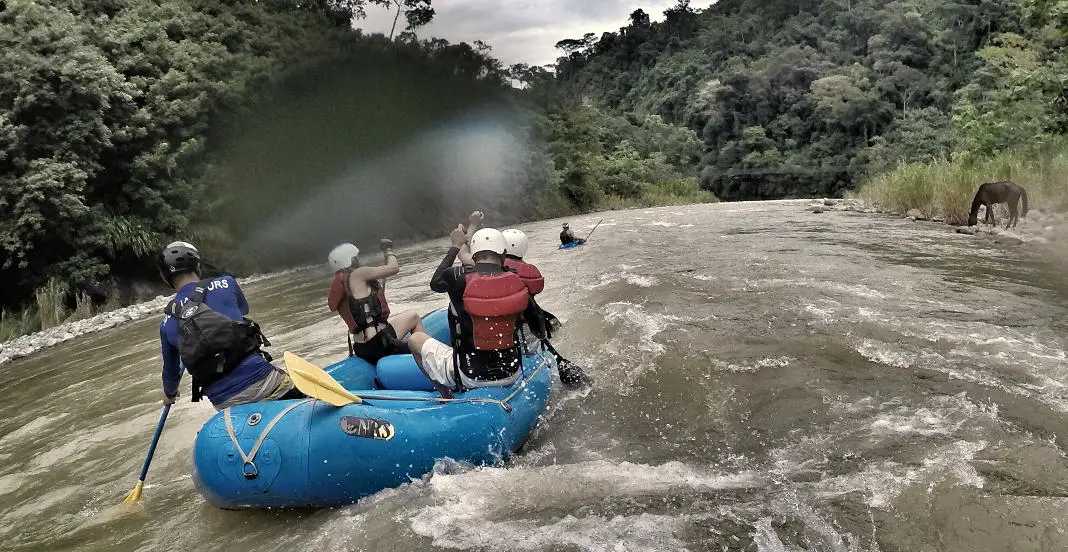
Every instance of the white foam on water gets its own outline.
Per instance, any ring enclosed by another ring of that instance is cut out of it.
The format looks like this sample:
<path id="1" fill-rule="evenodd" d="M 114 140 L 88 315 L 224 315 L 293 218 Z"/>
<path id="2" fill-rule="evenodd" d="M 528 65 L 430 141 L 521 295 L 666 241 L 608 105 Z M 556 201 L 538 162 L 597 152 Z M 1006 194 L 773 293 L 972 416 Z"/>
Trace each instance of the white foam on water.
<path id="1" fill-rule="evenodd" d="M 936 412 L 926 408 L 922 408 L 916 411 L 909 411 L 903 406 L 898 413 L 889 413 L 881 414 L 871 425 L 873 434 L 917 434 L 926 436 L 939 434 L 946 435 L 951 434 L 962 426 L 966 420 L 960 420 L 955 423 L 951 423 L 943 416 Z"/>
<path id="2" fill-rule="evenodd" d="M 669 227 L 667 228 L 679 226 L 680 224 L 671 222 L 663 221 L 656 221 L 642 226 L 646 226 Z"/>
<path id="3" fill-rule="evenodd" d="M 431 538 L 435 546 L 459 549 L 545 550 L 571 546 L 593 551 L 640 550 L 686 550 L 686 545 L 675 536 L 688 517 L 648 514 L 604 516 L 594 515 L 577 517 L 572 514 L 544 519 L 545 497 L 551 494 L 554 508 L 573 509 L 615 497 L 669 493 L 681 489 L 694 490 L 753 488 L 764 483 L 756 472 L 718 474 L 674 462 L 656 466 L 623 462 L 594 461 L 583 463 L 540 467 L 480 468 L 461 474 L 436 474 L 425 484 L 434 504 L 420 508 L 411 518 L 411 528 L 416 534 Z"/>
<path id="4" fill-rule="evenodd" d="M 763 358 L 750 364 L 740 364 L 713 358 L 710 361 L 713 368 L 720 371 L 735 372 L 755 372 L 763 368 L 780 368 L 788 366 L 794 359 L 784 356 L 773 358 Z"/>
<path id="5" fill-rule="evenodd" d="M 913 362 L 912 355 L 904 351 L 895 349 L 885 344 L 869 339 L 864 339 L 855 348 L 863 357 L 870 361 L 898 368 L 908 368 L 912 366 Z"/>
<path id="6" fill-rule="evenodd" d="M 984 481 L 971 463 L 977 453 L 987 447 L 986 441 L 967 441 L 959 440 L 949 445 L 937 448 L 934 453 L 926 456 L 919 467 L 888 461 L 866 465 L 862 471 L 851 474 L 826 478 L 814 484 L 818 497 L 834 497 L 853 492 L 859 492 L 867 496 L 866 503 L 873 508 L 890 508 L 894 500 L 910 486 L 925 483 L 928 491 L 939 482 L 952 479 L 963 485 L 982 489 Z"/>
<path id="7" fill-rule="evenodd" d="M 867 299 L 887 299 L 888 295 L 882 292 L 862 284 L 846 284 L 826 279 L 809 278 L 791 279 L 772 278 L 771 279 L 746 280 L 747 286 L 762 288 L 797 287 L 801 287 L 820 290 L 834 296 L 850 295 Z"/>
<path id="8" fill-rule="evenodd" d="M 619 277 L 615 275 L 605 274 L 603 273 L 599 275 L 597 282 L 591 284 L 581 285 L 585 290 L 589 291 L 616 283 L 620 281 Z"/>
<path id="9" fill-rule="evenodd" d="M 818 307 L 813 304 L 807 303 L 803 303 L 803 311 L 821 323 L 828 324 L 834 322 L 835 320 L 832 313 L 832 309 Z"/>
<path id="10" fill-rule="evenodd" d="M 877 310 L 871 308 L 861 307 L 857 307 L 857 315 L 861 318 L 866 320 L 880 322 L 884 323 L 892 320 L 892 318 Z"/>
<path id="11" fill-rule="evenodd" d="M 898 368 L 917 368 L 943 373 L 951 378 L 1001 390 L 1011 394 L 1040 401 L 1059 412 L 1068 412 L 1068 398 L 1059 394 L 1062 388 L 1057 385 L 1048 385 L 1050 379 L 1043 379 L 1032 370 L 1028 370 L 1030 376 L 1039 380 L 1040 384 L 1007 384 L 993 374 L 970 367 L 975 364 L 975 353 L 960 354 L 950 353 L 955 356 L 965 356 L 970 362 L 966 364 L 951 361 L 939 354 L 930 352 L 919 352 L 902 349 L 900 345 L 893 345 L 870 339 L 864 339 L 854 346 L 856 351 L 870 361 Z M 961 353 L 967 352 L 954 349 Z"/>
<path id="12" fill-rule="evenodd" d="M 968 399 L 965 391 L 956 395 L 929 397 L 934 404 L 929 407 L 915 408 L 895 402 L 884 403 L 881 407 L 887 410 L 877 414 L 870 425 L 872 437 L 877 439 L 883 437 L 892 437 L 908 434 L 927 436 L 938 435 L 952 435 L 964 429 L 966 425 L 980 418 L 986 423 L 998 423 L 998 409 L 997 404 L 980 405 Z"/>
<path id="13" fill-rule="evenodd" d="M 975 349 L 996 349 L 1006 360 L 1025 364 L 1035 369 L 1028 372 L 1046 373 L 1052 377 L 1068 378 L 1068 370 L 1065 366 L 1068 355 L 1063 348 L 1043 342 L 1035 335 L 1029 334 L 1020 329 L 976 321 L 950 321 L 925 318 L 900 318 L 883 320 L 888 327 L 907 337 L 919 338 L 932 342 L 946 342 L 954 345 L 953 354 L 964 357 L 973 357 L 978 353 Z"/>
<path id="14" fill-rule="evenodd" d="M 624 273 L 623 278 L 627 283 L 641 287 L 648 288 L 657 284 L 658 280 L 654 277 L 628 273 Z"/>
<path id="15" fill-rule="evenodd" d="M 754 531 L 752 535 L 758 552 L 861 552 L 863 549 L 854 535 L 841 532 L 795 492 L 791 490 L 774 499 L 771 504 L 772 510 L 776 517 L 796 518 L 804 527 L 804 542 L 812 547 L 805 548 L 793 543 L 784 543 L 772 525 L 774 518 L 765 516 L 753 523 Z"/>
<path id="16" fill-rule="evenodd" d="M 758 520 L 754 526 L 755 531 L 752 535 L 758 552 L 804 552 L 800 548 L 792 546 L 788 548 L 781 540 L 771 524 L 771 518 L 765 517 Z"/>
<path id="17" fill-rule="evenodd" d="M 453 549 L 554 550 L 570 547 L 599 552 L 664 550 L 683 551 L 688 547 L 675 535 L 693 516 L 648 513 L 576 515 L 578 509 L 616 497 L 666 495 L 674 493 L 761 487 L 767 483 L 759 473 L 751 471 L 733 473 L 715 472 L 675 462 L 653 465 L 599 460 L 573 464 L 521 467 L 471 467 L 445 461 L 438 463 L 432 475 L 401 487 L 384 490 L 339 513 L 314 538 L 316 549 L 351 549 L 363 542 L 384 540 L 398 533 L 397 523 L 406 524 L 415 535 L 431 539 L 434 546 Z"/>
<path id="18" fill-rule="evenodd" d="M 432 538 L 434 546 L 463 550 L 476 549 L 522 550 L 527 551 L 558 550 L 564 547 L 577 547 L 581 550 L 595 552 L 612 552 L 660 550 L 667 551 L 689 551 L 685 544 L 674 535 L 688 520 L 688 516 L 655 515 L 644 513 L 630 516 L 620 515 L 612 517 L 590 516 L 579 518 L 568 515 L 559 520 L 544 524 L 532 520 L 510 521 L 487 521 L 479 511 L 459 511 L 455 508 L 444 508 L 416 516 L 411 526 L 417 534 Z"/>
<path id="19" fill-rule="evenodd" d="M 623 331 L 623 337 L 633 343 L 633 337 L 637 337 L 637 347 L 641 350 L 659 355 L 664 352 L 665 347 L 653 339 L 674 322 L 682 320 L 681 318 L 667 314 L 649 313 L 643 306 L 627 302 L 615 302 L 605 305 L 606 320 L 610 322 L 621 322 L 630 329 Z"/>
<path id="20" fill-rule="evenodd" d="M 833 447 L 832 435 L 828 434 L 803 436 L 798 438 L 796 442 L 787 447 L 774 449 L 768 453 L 773 463 L 772 471 L 779 477 L 785 477 L 803 470 L 813 469 L 826 462 L 827 458 L 827 451 Z"/>
<path id="21" fill-rule="evenodd" d="M 1063 392 L 1067 386 L 1061 382 L 1044 375 L 1033 375 L 1038 382 L 1034 384 L 1029 384 L 1023 383 L 1019 384 L 1021 387 L 1042 393 L 1054 393 Z"/>

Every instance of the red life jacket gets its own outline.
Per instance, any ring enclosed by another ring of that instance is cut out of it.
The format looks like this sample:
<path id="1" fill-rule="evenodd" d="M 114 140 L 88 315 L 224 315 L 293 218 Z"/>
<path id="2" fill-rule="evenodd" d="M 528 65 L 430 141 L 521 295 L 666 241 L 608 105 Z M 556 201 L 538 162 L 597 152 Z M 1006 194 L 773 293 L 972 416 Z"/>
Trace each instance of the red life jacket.
<path id="1" fill-rule="evenodd" d="M 520 259 L 506 257 L 505 262 L 506 267 L 513 270 L 526 286 L 531 295 L 536 295 L 544 289 L 544 278 L 537 267 Z"/>
<path id="2" fill-rule="evenodd" d="M 472 341 L 476 350 L 485 351 L 496 351 L 515 347 L 515 332 L 518 317 L 528 306 L 529 294 L 526 286 L 515 274 L 508 272 L 489 274 L 482 274 L 475 272 L 466 275 L 463 299 L 463 307 L 472 320 Z"/>

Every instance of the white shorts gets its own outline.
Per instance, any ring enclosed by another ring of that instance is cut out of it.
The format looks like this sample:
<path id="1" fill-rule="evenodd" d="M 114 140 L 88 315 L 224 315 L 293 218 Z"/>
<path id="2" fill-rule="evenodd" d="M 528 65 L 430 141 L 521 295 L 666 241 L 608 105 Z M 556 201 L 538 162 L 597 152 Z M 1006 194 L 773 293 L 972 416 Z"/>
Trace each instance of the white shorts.
<path id="1" fill-rule="evenodd" d="M 428 338 L 420 350 L 424 371 L 430 379 L 451 389 L 456 389 L 455 376 L 456 372 L 453 348 L 433 338 Z"/>
<path id="2" fill-rule="evenodd" d="M 517 370 L 514 375 L 505 379 L 492 381 L 470 379 L 467 375 L 455 368 L 455 362 L 454 349 L 433 338 L 429 338 L 424 343 L 420 351 L 424 371 L 429 378 L 451 389 L 457 389 L 456 377 L 458 373 L 464 387 L 471 389 L 482 387 L 498 387 L 512 385 L 522 374 L 522 370 Z"/>

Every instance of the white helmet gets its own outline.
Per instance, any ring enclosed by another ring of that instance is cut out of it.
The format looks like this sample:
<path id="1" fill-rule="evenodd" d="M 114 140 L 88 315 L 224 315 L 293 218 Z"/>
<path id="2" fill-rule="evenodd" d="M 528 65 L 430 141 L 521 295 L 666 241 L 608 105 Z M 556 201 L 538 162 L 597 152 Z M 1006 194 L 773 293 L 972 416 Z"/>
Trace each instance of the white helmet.
<path id="1" fill-rule="evenodd" d="M 501 233 L 505 239 L 507 247 L 507 254 L 522 258 L 526 253 L 528 246 L 528 240 L 526 234 L 522 231 L 518 229 L 507 229 Z"/>
<path id="2" fill-rule="evenodd" d="M 490 251 L 498 254 L 503 255 L 507 247 L 507 243 L 502 233 L 496 229 L 490 228 L 484 228 L 477 231 L 470 239 L 470 247 L 472 255 L 485 251 Z"/>
<path id="3" fill-rule="evenodd" d="M 195 253 L 199 255 L 198 249 L 192 244 L 188 242 L 182 241 L 174 241 L 167 245 L 164 249 L 168 249 L 176 247 L 185 247 L 191 250 Z"/>
<path id="4" fill-rule="evenodd" d="M 359 253 L 359 249 L 354 244 L 348 243 L 342 243 L 331 250 L 328 256 L 328 261 L 331 267 L 335 272 L 350 268 Z"/>

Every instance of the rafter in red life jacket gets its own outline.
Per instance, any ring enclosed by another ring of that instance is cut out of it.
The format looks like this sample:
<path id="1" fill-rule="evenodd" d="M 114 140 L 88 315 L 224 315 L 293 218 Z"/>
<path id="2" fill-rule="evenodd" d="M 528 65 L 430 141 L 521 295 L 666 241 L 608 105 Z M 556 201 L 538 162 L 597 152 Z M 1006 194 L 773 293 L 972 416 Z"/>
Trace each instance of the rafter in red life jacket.
<path id="1" fill-rule="evenodd" d="M 496 351 L 516 347 L 515 335 L 518 316 L 525 310 L 528 304 L 529 294 L 527 287 L 517 275 L 510 272 L 494 273 L 490 274 L 475 272 L 466 275 L 463 302 L 464 309 L 472 320 L 472 341 L 476 350 L 485 351 Z"/>
<path id="2" fill-rule="evenodd" d="M 525 285 L 531 295 L 538 295 L 544 288 L 544 279 L 538 268 L 534 265 L 526 262 L 519 258 L 506 255 L 505 266 L 515 272 L 520 279 Z"/>

